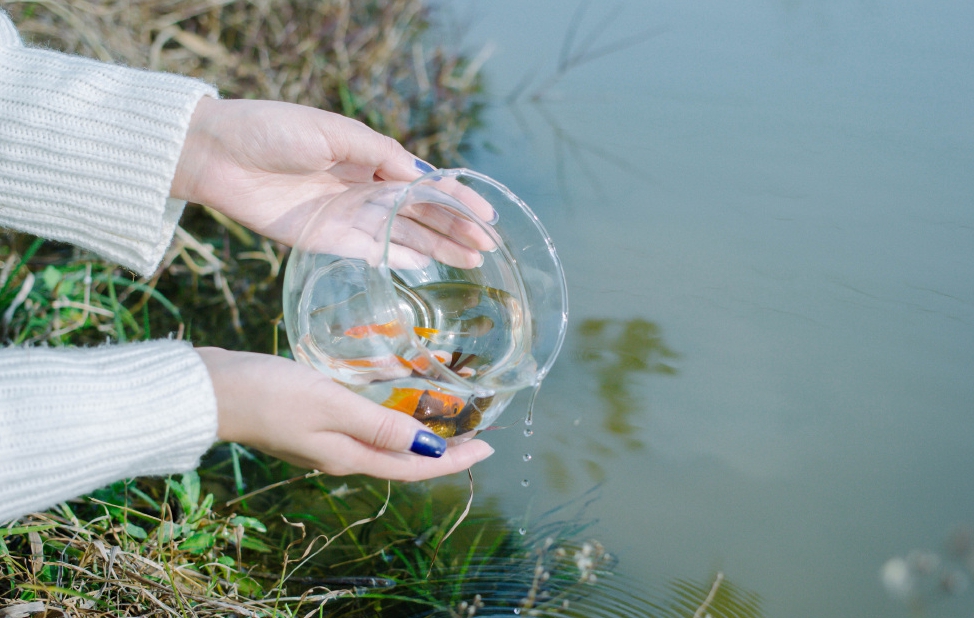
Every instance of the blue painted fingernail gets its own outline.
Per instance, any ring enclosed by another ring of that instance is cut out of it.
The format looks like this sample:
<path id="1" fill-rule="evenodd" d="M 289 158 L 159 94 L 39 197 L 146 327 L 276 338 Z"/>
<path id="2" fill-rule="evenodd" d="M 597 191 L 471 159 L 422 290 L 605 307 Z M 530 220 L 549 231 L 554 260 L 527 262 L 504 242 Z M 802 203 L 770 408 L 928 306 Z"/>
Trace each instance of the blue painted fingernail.
<path id="1" fill-rule="evenodd" d="M 418 431 L 410 450 L 414 453 L 424 456 L 437 458 L 443 455 L 447 447 L 446 441 L 441 437 L 427 431 Z"/>
<path id="2" fill-rule="evenodd" d="M 415 167 L 424 174 L 432 172 L 434 168 L 426 162 L 419 159 L 415 159 L 414 162 Z"/>

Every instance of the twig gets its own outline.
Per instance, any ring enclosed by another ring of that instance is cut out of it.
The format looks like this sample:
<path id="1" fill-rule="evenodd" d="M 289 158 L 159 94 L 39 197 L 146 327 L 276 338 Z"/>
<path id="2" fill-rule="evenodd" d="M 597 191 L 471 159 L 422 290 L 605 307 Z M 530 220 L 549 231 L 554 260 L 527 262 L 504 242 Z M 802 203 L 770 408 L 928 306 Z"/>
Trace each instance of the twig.
<path id="1" fill-rule="evenodd" d="M 235 498 L 226 502 L 225 506 L 230 506 L 234 504 L 278 487 L 284 486 L 300 480 L 309 479 L 322 475 L 324 472 L 313 470 L 305 474 L 274 483 Z"/>
<path id="2" fill-rule="evenodd" d="M 280 585 L 282 585 L 299 569 L 310 560 L 316 556 L 352 528 L 369 523 L 378 519 L 385 514 L 391 499 L 391 480 L 387 485 L 387 494 L 384 503 L 378 512 L 373 516 L 357 520 L 346 526 L 340 531 L 327 540 L 323 546 L 312 553 L 309 553 L 314 541 L 308 547 L 297 565 L 281 580 Z M 323 535 L 315 538 L 322 538 Z"/>
<path id="3" fill-rule="evenodd" d="M 3 315 L 2 323 L 5 328 L 11 321 L 15 312 L 19 307 L 27 298 L 32 289 L 35 278 L 34 273 L 28 272 L 20 289 Z"/>
<path id="4" fill-rule="evenodd" d="M 723 572 L 718 572 L 710 591 L 705 599 L 693 615 L 693 618 L 702 618 L 713 601 L 719 589 L 724 577 Z"/>
<path id="5" fill-rule="evenodd" d="M 435 560 L 442 545 L 452 534 L 466 518 L 470 511 L 474 496 L 474 483 L 472 475 L 472 470 L 468 468 L 469 485 L 470 491 L 468 501 L 464 510 L 460 515 L 458 519 L 442 538 L 438 542 L 431 558 L 429 568 L 425 577 L 428 579 L 435 564 Z"/>

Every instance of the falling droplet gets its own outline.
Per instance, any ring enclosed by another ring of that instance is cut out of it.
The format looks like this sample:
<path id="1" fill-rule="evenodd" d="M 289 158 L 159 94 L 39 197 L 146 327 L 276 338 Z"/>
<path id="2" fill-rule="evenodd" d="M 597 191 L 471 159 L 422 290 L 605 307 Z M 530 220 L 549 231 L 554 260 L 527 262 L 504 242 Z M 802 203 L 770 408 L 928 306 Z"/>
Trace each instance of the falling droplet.
<path id="1" fill-rule="evenodd" d="M 526 529 L 522 527 L 523 528 L 519 528 L 518 533 L 521 535 L 525 535 L 527 531 Z"/>
<path id="2" fill-rule="evenodd" d="M 528 411 L 525 420 L 525 425 L 530 426 L 533 422 L 533 411 L 536 399 L 541 387 L 541 383 L 539 380 L 534 386 L 528 406 Z"/>
<path id="3" fill-rule="evenodd" d="M 520 484 L 524 487 L 528 487 L 530 483 L 531 482 L 527 479 L 523 479 Z"/>
<path id="4" fill-rule="evenodd" d="M 524 435 L 525 437 L 529 437 L 533 435 L 533 430 L 529 429 L 525 429 L 524 431 Z"/>
<path id="5" fill-rule="evenodd" d="M 532 459 L 532 455 L 528 453 L 525 453 L 523 456 L 523 461 L 527 462 L 531 460 Z"/>

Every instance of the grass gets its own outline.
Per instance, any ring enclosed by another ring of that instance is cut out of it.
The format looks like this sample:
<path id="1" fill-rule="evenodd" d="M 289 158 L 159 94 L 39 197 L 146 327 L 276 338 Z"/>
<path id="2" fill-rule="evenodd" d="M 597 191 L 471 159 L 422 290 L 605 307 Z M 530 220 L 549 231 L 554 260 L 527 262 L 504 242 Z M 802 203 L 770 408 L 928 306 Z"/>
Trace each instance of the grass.
<path id="1" fill-rule="evenodd" d="M 238 493 L 235 474 L 224 474 L 236 461 L 229 446 L 216 451 L 202 474 L 190 473 L 177 478 L 121 481 L 90 496 L 0 528 L 0 607 L 43 608 L 50 615 L 107 616 L 214 616 L 235 615 L 285 617 L 329 615 L 358 616 L 471 616 L 499 611 L 541 615 L 565 612 L 613 562 L 597 542 L 575 543 L 572 539 L 585 525 L 554 520 L 538 528 L 546 536 L 520 534 L 487 511 L 464 521 L 434 561 L 435 546 L 457 516 L 457 508 L 441 508 L 441 504 L 458 504 L 456 487 L 392 484 L 357 478 L 341 480 L 303 473 L 284 483 L 278 476 L 293 472 L 281 463 L 244 458 L 245 478 L 279 479 L 245 500 L 225 499 Z"/>

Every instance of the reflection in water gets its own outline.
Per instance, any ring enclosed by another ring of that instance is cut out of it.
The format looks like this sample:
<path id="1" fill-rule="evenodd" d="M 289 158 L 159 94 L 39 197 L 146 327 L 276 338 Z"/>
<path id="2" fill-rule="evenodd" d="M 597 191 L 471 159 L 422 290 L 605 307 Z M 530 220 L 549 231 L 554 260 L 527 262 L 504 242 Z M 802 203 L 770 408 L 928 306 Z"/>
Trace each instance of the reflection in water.
<path id="1" fill-rule="evenodd" d="M 679 355 L 667 347 L 663 341 L 657 325 L 642 318 L 635 318 L 625 321 L 602 319 L 587 319 L 579 325 L 581 360 L 593 367 L 593 372 L 598 381 L 598 393 L 605 406 L 605 415 L 601 424 L 607 433 L 621 438 L 626 448 L 633 450 L 642 448 L 644 444 L 636 435 L 638 428 L 633 422 L 633 417 L 643 411 L 646 407 L 631 393 L 635 374 L 657 373 L 664 375 L 675 375 L 678 370 L 668 363 Z"/>
<path id="2" fill-rule="evenodd" d="M 572 477 L 572 465 L 580 464 L 591 481 L 602 482 L 608 478 L 602 463 L 618 454 L 620 444 L 603 442 L 606 437 L 621 442 L 621 448 L 628 451 L 640 451 L 645 445 L 639 434 L 638 417 L 648 411 L 645 401 L 634 392 L 639 374 L 675 375 L 678 370 L 669 363 L 680 356 L 664 343 L 658 325 L 643 318 L 625 320 L 592 318 L 581 321 L 577 328 L 576 347 L 570 353 L 597 382 L 597 393 L 601 402 L 601 410 L 586 410 L 574 423 L 579 426 L 584 418 L 598 418 L 602 431 L 586 431 L 582 438 L 585 442 L 582 449 L 567 448 L 571 438 L 566 435 L 557 435 L 556 440 L 567 447 L 542 453 L 547 486 L 562 492 L 572 491 L 577 486 Z M 578 457 L 575 453 L 583 449 L 591 457 Z M 570 457 L 564 456 L 569 452 L 574 454 Z"/>
<path id="3" fill-rule="evenodd" d="M 603 192 L 602 183 L 593 164 L 607 162 L 639 179 L 647 179 L 647 171 L 638 169 L 628 158 L 598 144 L 578 137 L 567 131 L 552 113 L 546 103 L 550 101 L 563 102 L 563 96 L 554 90 L 569 73 L 606 56 L 622 52 L 653 37 L 662 30 L 655 28 L 606 41 L 605 33 L 621 15 L 622 6 L 618 5 L 583 32 L 583 27 L 589 3 L 582 0 L 578 5 L 567 27 L 562 43 L 555 71 L 540 83 L 536 83 L 534 72 L 527 73 L 506 97 L 508 108 L 525 135 L 531 135 L 530 124 L 523 114 L 519 103 L 525 98 L 551 132 L 554 143 L 554 158 L 557 182 L 563 201 L 570 204 L 574 201 L 569 185 L 568 161 L 573 161 L 580 175 L 599 193 Z"/>

